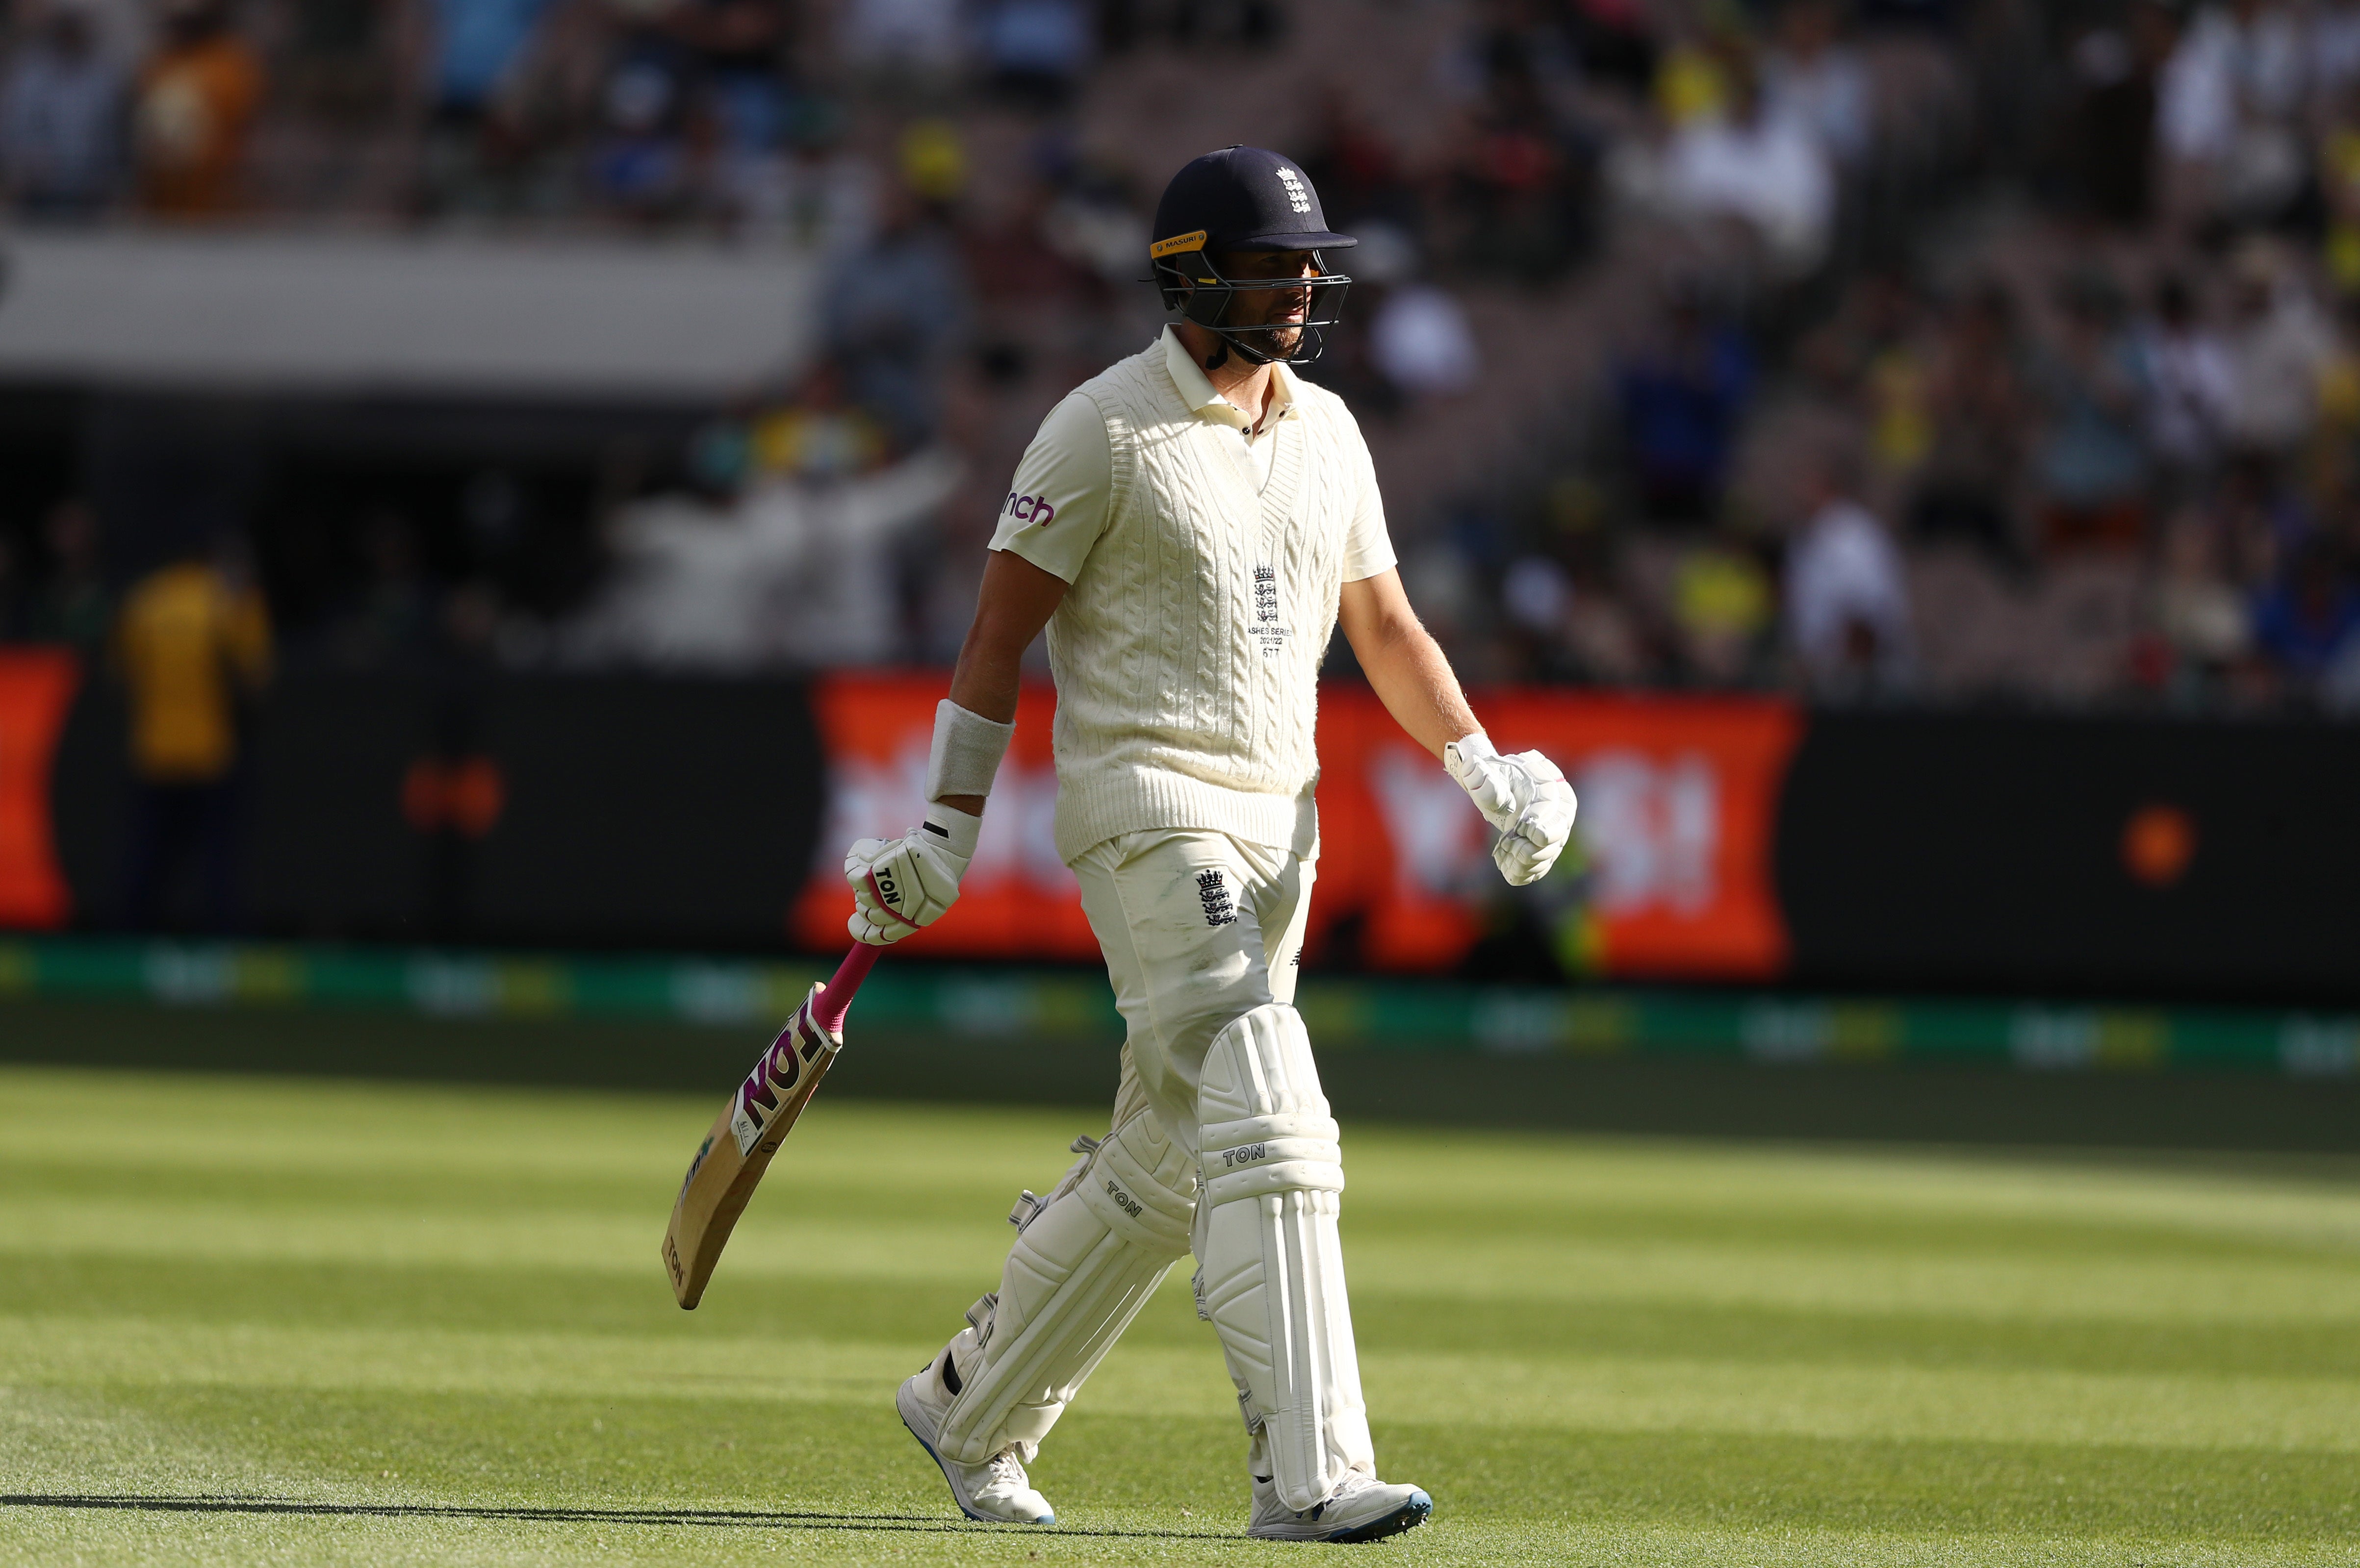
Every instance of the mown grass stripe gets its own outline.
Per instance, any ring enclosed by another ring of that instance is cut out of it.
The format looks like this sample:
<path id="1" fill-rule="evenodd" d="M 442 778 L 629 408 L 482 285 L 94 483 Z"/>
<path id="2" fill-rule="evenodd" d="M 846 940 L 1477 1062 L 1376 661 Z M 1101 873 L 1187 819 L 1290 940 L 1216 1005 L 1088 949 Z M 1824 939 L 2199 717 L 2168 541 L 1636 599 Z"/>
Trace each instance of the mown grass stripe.
<path id="1" fill-rule="evenodd" d="M 652 1250 L 702 1101 L 0 1071 L 0 1467 L 10 1493 L 154 1499 L 229 1493 L 365 1510 L 208 1515 L 167 1505 L 80 1509 L 0 1504 L 0 1560 L 224 1562 L 845 1561 L 1266 1562 L 1242 1541 L 1241 1436 L 1216 1345 L 1176 1287 L 1162 1293 L 1053 1435 L 1034 1473 L 1080 1533 L 998 1534 L 956 1527 L 934 1471 L 897 1427 L 889 1394 L 998 1273 L 1007 1197 L 1063 1170 L 1073 1116 L 828 1105 L 756 1202 L 703 1311 L 672 1308 Z M 1433 1563 L 2313 1564 L 2353 1560 L 2360 1509 L 2360 1187 L 2344 1166 L 2209 1168 L 2019 1157 L 1347 1131 L 1347 1242 L 1381 1463 L 1435 1491 L 1442 1512 L 1406 1549 Z M 628 1511 L 941 1519 L 902 1534 L 626 1521 Z"/>
<path id="2" fill-rule="evenodd" d="M 1377 1351 L 1363 1356 L 1363 1376 L 1376 1408 L 1393 1420 L 1543 1430 L 1685 1431 L 1821 1437 L 2013 1441 L 2360 1453 L 2360 1380 L 1873 1367 L 1646 1357 L 1514 1357 Z M 0 1319 L 0 1377 L 23 1383 L 121 1386 L 194 1383 L 318 1389 L 465 1390 L 670 1398 L 702 1390 L 720 1397 L 795 1402 L 882 1399 L 934 1346 L 923 1341 L 882 1345 L 772 1337 L 653 1341 L 639 1336 L 185 1324 L 78 1317 Z M 1218 1416 L 1234 1400 L 1210 1339 L 1195 1348 L 1126 1346 L 1092 1380 L 1091 1405 L 1142 1416 Z"/>

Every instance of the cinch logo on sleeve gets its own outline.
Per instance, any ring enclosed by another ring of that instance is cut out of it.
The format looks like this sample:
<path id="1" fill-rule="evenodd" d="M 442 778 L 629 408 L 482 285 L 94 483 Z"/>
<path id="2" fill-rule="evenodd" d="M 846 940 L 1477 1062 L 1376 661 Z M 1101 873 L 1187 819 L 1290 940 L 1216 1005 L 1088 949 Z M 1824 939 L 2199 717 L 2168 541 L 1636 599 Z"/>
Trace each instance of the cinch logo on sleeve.
<path id="1" fill-rule="evenodd" d="M 1018 521 L 1045 527 L 1054 519 L 1055 509 L 1045 496 L 1022 496 L 1010 492 L 1001 515 L 1013 517 Z"/>

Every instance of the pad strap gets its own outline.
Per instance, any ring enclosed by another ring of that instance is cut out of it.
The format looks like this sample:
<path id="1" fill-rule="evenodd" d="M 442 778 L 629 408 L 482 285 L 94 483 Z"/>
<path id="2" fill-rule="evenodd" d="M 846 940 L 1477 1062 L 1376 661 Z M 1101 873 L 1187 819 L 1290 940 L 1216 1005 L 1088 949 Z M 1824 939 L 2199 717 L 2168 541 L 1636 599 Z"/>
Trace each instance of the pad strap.
<path id="1" fill-rule="evenodd" d="M 1196 1185 L 1194 1156 L 1170 1139 L 1143 1099 L 1103 1141 L 1076 1140 L 1082 1157 L 1022 1226 L 1009 1257 L 978 1356 L 958 1366 L 964 1382 L 938 1431 L 942 1454 L 960 1463 L 980 1464 L 1012 1441 L 1026 1459 L 1189 1242 Z"/>
<path id="2" fill-rule="evenodd" d="M 939 703 L 932 739 L 925 786 L 925 799 L 932 803 L 951 796 L 985 796 L 989 793 L 999 767 L 1014 734 L 1014 724 L 996 724 L 945 699 Z"/>

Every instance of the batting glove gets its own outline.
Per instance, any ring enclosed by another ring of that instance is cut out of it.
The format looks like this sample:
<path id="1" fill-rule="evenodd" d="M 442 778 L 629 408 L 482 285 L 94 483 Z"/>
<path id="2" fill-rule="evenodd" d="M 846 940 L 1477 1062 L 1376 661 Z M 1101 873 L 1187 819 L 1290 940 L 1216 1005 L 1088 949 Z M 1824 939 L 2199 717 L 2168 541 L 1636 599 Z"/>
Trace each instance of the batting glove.
<path id="1" fill-rule="evenodd" d="M 1480 731 L 1447 746 L 1444 765 L 1500 836 L 1491 849 L 1494 862 L 1510 886 L 1524 886 L 1546 875 L 1570 839 L 1578 805 L 1575 793 L 1557 767 L 1538 750 L 1501 757 Z"/>
<path id="2" fill-rule="evenodd" d="M 851 845 L 844 861 L 846 877 L 854 893 L 856 908 L 848 922 L 849 934 L 858 942 L 879 946 L 893 943 L 940 919 L 956 899 L 959 883 L 975 852 L 981 817 L 932 803 L 921 825 L 895 842 L 866 837 Z"/>

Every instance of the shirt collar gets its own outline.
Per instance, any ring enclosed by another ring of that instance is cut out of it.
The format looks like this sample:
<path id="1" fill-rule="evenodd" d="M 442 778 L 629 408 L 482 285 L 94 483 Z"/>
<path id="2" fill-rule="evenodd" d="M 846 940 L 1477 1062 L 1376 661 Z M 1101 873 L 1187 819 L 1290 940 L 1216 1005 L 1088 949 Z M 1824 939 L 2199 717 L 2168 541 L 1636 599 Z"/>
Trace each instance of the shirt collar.
<path id="1" fill-rule="evenodd" d="M 1165 366 L 1184 401 L 1192 410 L 1240 427 L 1247 423 L 1245 413 L 1214 388 L 1206 373 L 1178 339 L 1174 329 L 1167 324 L 1162 335 Z M 1284 362 L 1274 363 L 1271 409 L 1264 425 L 1292 414 L 1297 397 L 1293 374 Z"/>

